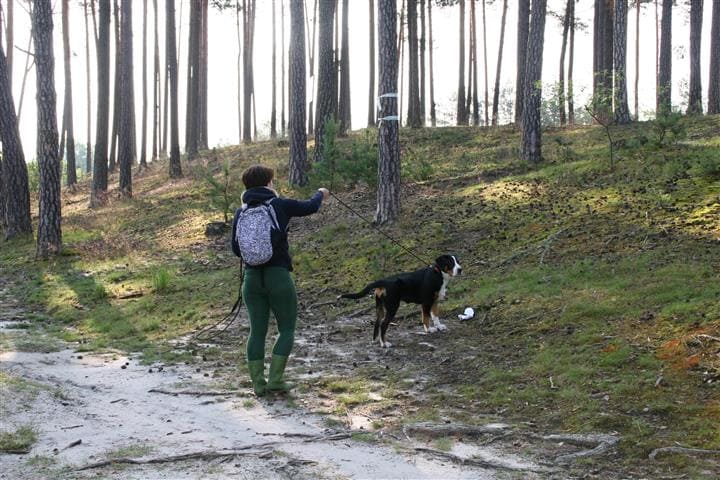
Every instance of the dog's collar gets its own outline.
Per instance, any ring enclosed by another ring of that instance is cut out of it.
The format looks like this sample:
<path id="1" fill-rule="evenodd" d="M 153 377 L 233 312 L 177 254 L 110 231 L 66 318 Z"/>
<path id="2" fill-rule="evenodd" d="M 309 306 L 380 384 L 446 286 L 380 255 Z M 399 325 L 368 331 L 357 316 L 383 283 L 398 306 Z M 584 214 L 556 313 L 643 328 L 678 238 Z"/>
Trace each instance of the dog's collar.
<path id="1" fill-rule="evenodd" d="M 433 265 L 432 266 L 435 272 L 442 274 L 442 270 L 435 264 Z"/>

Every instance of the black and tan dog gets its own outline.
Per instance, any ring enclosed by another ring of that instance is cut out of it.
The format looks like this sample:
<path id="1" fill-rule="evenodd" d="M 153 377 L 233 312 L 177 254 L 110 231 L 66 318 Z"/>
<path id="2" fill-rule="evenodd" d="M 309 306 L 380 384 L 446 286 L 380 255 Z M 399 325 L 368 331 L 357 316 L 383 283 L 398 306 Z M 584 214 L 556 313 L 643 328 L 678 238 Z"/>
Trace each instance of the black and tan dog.
<path id="1" fill-rule="evenodd" d="M 440 322 L 438 311 L 438 301 L 444 300 L 449 278 L 461 274 L 462 268 L 454 255 L 442 255 L 436 259 L 433 265 L 412 272 L 399 274 L 370 283 L 362 291 L 352 294 L 343 294 L 339 298 L 357 299 L 362 298 L 374 289 L 377 316 L 374 326 L 373 340 L 379 339 L 381 347 L 389 348 L 393 345 L 386 340 L 386 332 L 398 309 L 401 301 L 421 305 L 423 326 L 426 332 L 430 333 L 446 330 L 446 326 Z M 431 318 L 434 326 L 429 326 Z"/>

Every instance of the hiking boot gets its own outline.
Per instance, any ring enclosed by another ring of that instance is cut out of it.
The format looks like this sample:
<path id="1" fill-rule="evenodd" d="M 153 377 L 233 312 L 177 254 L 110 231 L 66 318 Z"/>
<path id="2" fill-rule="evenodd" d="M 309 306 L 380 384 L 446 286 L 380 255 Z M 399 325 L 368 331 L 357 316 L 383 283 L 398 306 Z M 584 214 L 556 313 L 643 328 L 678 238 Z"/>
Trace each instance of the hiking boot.
<path id="1" fill-rule="evenodd" d="M 274 354 L 271 361 L 268 380 L 266 388 L 267 391 L 279 393 L 284 393 L 288 392 L 296 386 L 294 384 L 290 384 L 284 381 L 283 378 L 288 358 L 287 356 L 277 355 Z"/>
<path id="2" fill-rule="evenodd" d="M 253 385 L 254 393 L 258 396 L 264 396 L 266 392 L 266 388 L 267 382 L 264 375 L 264 359 L 248 361 L 247 365 L 251 380 Z"/>

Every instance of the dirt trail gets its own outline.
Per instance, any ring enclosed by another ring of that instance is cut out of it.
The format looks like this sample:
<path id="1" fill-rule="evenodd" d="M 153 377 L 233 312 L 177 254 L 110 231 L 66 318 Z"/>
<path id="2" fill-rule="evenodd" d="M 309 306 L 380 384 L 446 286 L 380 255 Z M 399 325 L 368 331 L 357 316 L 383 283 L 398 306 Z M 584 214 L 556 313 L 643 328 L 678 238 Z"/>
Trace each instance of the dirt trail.
<path id="1" fill-rule="evenodd" d="M 390 444 L 354 440 L 350 431 L 329 429 L 323 424 L 322 417 L 305 412 L 281 399 L 254 399 L 246 389 L 222 395 L 172 395 L 156 392 L 206 392 L 217 389 L 210 379 L 186 366 L 144 366 L 124 355 L 75 353 L 71 348 L 48 353 L 5 351 L 0 354 L 0 367 L 3 375 L 16 385 L 1 392 L 0 430 L 11 430 L 20 425 L 32 425 L 38 433 L 38 441 L 27 455 L 0 454 L 0 479 L 66 478 L 121 478 L 125 479 L 218 478 L 451 478 L 496 479 L 500 470 L 457 465 L 447 460 L 413 450 L 421 444 L 403 440 Z M 513 455 L 501 454 L 490 448 L 482 450 L 459 444 L 452 449 L 453 454 L 487 461 L 525 471 L 522 478 L 539 478 L 533 471 L 542 471 L 542 467 Z M 148 459 L 197 452 L 228 453 L 236 449 L 239 455 L 147 465 L 113 465 L 81 471 L 75 469 L 115 456 Z M 0 330 L 18 340 L 30 335 L 9 321 L 17 312 L 5 308 Z"/>

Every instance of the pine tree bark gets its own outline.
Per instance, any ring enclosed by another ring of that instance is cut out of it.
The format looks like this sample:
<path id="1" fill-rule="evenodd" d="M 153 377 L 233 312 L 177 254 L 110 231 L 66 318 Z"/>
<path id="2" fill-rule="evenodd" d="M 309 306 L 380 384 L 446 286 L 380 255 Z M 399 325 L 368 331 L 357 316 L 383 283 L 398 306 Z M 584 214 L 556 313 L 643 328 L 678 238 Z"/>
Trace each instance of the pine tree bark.
<path id="1" fill-rule="evenodd" d="M 252 106 L 253 84 L 253 50 L 254 30 L 255 8 L 255 0 L 244 0 L 244 28 L 243 73 L 243 142 L 247 144 L 252 142 Z"/>
<path id="2" fill-rule="evenodd" d="M 436 109 L 434 91 L 434 77 L 433 54 L 432 21 L 432 0 L 428 0 L 428 21 L 429 43 L 428 47 L 429 51 L 429 85 L 431 126 L 436 127 Z"/>
<path id="3" fill-rule="evenodd" d="M 672 4 L 673 0 L 663 0 L 662 7 L 661 28 L 660 51 L 658 87 L 656 106 L 656 116 L 663 116 L 668 115 L 671 111 L 671 96 L 672 50 L 671 37 L 672 19 Z"/>
<path id="4" fill-rule="evenodd" d="M 407 125 L 412 128 L 418 128 L 422 126 L 420 118 L 420 97 L 419 82 L 418 47 L 417 10 L 417 0 L 407 0 L 407 7 L 408 43 L 408 100 Z"/>
<path id="5" fill-rule="evenodd" d="M 541 87 L 546 5 L 546 0 L 533 0 L 532 5 L 531 22 L 528 40 L 528 49 L 525 70 L 525 87 L 522 126 L 522 158 L 531 163 L 538 163 L 542 160 L 541 147 L 541 116 L 540 112 L 542 93 Z"/>
<path id="6" fill-rule="evenodd" d="M 315 62 L 316 43 L 316 34 L 318 19 L 317 9 L 318 5 L 317 0 L 315 0 L 312 12 L 312 28 L 310 28 L 309 21 L 310 17 L 307 12 L 307 3 L 305 3 L 305 16 L 306 38 L 306 43 L 309 47 L 308 55 L 309 77 L 308 83 L 310 91 L 309 93 L 310 99 L 307 109 L 308 120 L 307 125 L 307 131 L 308 135 L 314 135 L 314 113 L 315 105 L 314 103 L 316 87 Z"/>
<path id="7" fill-rule="evenodd" d="M 349 48 L 350 37 L 349 30 L 349 0 L 343 0 L 342 23 L 342 39 L 341 48 L 340 71 L 341 76 L 340 83 L 340 90 L 338 110 L 338 114 L 339 126 L 338 135 L 344 137 L 351 128 L 351 87 L 350 89 L 351 81 L 350 63 Z"/>
<path id="8" fill-rule="evenodd" d="M 687 114 L 702 114 L 703 110 L 702 99 L 701 64 L 701 39 L 703 12 L 703 0 L 691 0 L 690 13 L 690 71 L 689 94 Z"/>
<path id="9" fill-rule="evenodd" d="M 426 60 L 426 32 L 425 9 L 425 0 L 420 0 L 419 4 L 420 20 L 421 29 L 419 42 L 420 54 L 420 58 L 419 62 L 420 68 L 420 116 L 421 126 L 425 126 L 426 122 L 426 70 L 425 66 Z"/>
<path id="10" fill-rule="evenodd" d="M 493 93 L 492 122 L 492 126 L 497 126 L 499 119 L 499 104 L 500 82 L 504 40 L 506 20 L 507 8 L 508 7 L 507 0 L 503 0 L 503 7 L 501 21 L 501 28 L 498 53 L 495 82 Z"/>
<path id="11" fill-rule="evenodd" d="M 208 93 L 208 56 L 209 52 L 208 37 L 208 10 L 209 4 L 208 0 L 201 0 L 201 24 L 199 67 L 198 92 L 198 149 L 203 150 L 208 150 L 208 119 L 207 115 Z"/>
<path id="12" fill-rule="evenodd" d="M 636 0 L 636 13 L 635 56 L 635 72 L 634 95 L 634 117 L 637 122 L 639 119 L 639 60 L 640 18 L 641 2 Z"/>
<path id="13" fill-rule="evenodd" d="M 467 113 L 465 104 L 466 100 L 465 89 L 465 32 L 465 0 L 459 0 L 460 17 L 459 32 L 459 54 L 458 77 L 457 102 L 456 121 L 457 125 L 467 125 Z"/>
<path id="14" fill-rule="evenodd" d="M 188 43 L 187 90 L 186 105 L 185 149 L 188 160 L 195 159 L 198 153 L 199 127 L 199 92 L 200 58 L 201 14 L 201 0 L 191 0 L 190 5 L 190 17 Z"/>
<path id="15" fill-rule="evenodd" d="M 468 90 L 472 89 L 472 93 L 468 95 L 467 112 L 469 119 L 472 110 L 472 124 L 476 126 L 480 124 L 479 115 L 478 86 L 478 67 L 477 44 L 477 21 L 475 5 L 477 0 L 470 0 L 471 10 L 470 49 L 469 62 L 469 66 L 471 73 L 469 76 L 470 80 L 468 83 Z"/>
<path id="16" fill-rule="evenodd" d="M 488 66 L 487 43 L 486 13 L 486 1 L 484 0 L 482 5 L 483 9 L 482 15 L 483 19 L 483 46 L 484 68 L 484 107 L 485 121 L 484 125 L 487 126 L 490 124 L 489 115 L 489 97 Z M 475 110 L 477 111 L 478 102 L 476 95 L 475 100 Z M 477 124 L 478 113 L 475 113 L 476 123 Z"/>
<path id="17" fill-rule="evenodd" d="M 147 86 L 147 0 L 143 0 L 143 27 L 142 50 L 142 107 L 141 130 L 141 150 L 139 162 L 141 169 L 147 168 L 147 117 L 148 103 Z"/>
<path id="18" fill-rule="evenodd" d="M 606 123 L 612 118 L 613 88 L 613 35 L 613 13 L 614 7 L 613 0 L 595 0 L 594 17 L 593 70 L 593 108 L 598 119 Z"/>
<path id="19" fill-rule="evenodd" d="M 115 172 L 117 164 L 117 146 L 121 105 L 121 75 L 122 53 L 120 33 L 120 25 L 121 21 L 118 0 L 113 0 L 113 12 L 115 37 L 114 92 L 113 99 L 114 97 L 112 120 L 112 126 L 110 144 L 109 167 L 109 172 Z"/>
<path id="20" fill-rule="evenodd" d="M 708 92 L 708 114 L 720 114 L 720 0 L 713 0 L 711 35 L 710 54 L 710 70 Z"/>
<path id="21" fill-rule="evenodd" d="M 62 235 L 61 226 L 60 169 L 58 158 L 58 140 L 56 100 L 54 77 L 53 27 L 51 0 L 36 0 L 33 7 L 32 18 L 32 33 L 35 49 L 37 88 L 37 157 L 39 173 L 39 217 L 37 243 L 37 257 L 44 258 L 59 254 L 61 250 Z"/>
<path id="22" fill-rule="evenodd" d="M 626 62 L 627 40 L 627 0 L 615 0 L 615 8 L 613 36 L 614 84 L 614 119 L 617 124 L 626 124 L 631 122 L 627 96 Z"/>
<path id="23" fill-rule="evenodd" d="M 315 120 L 315 148 L 313 158 L 313 162 L 319 162 L 324 160 L 323 154 L 325 129 L 325 125 L 333 116 L 336 110 L 335 103 L 336 99 L 333 86 L 335 82 L 334 76 L 336 72 L 333 61 L 333 27 L 334 11 L 336 4 L 336 0 L 320 0 L 319 9 L 318 70 L 318 81 Z"/>
<path id="24" fill-rule="evenodd" d="M 285 107 L 286 109 L 285 94 L 287 88 L 285 80 L 285 25 L 284 0 L 280 0 L 281 6 L 281 123 L 281 137 L 285 137 L 286 133 L 286 118 Z"/>
<path id="25" fill-rule="evenodd" d="M 517 59 L 516 90 L 515 113 L 515 122 L 517 126 L 521 123 L 524 104 L 525 84 L 525 68 L 527 53 L 529 31 L 530 9 L 530 0 L 519 0 L 518 15 L 517 42 Z"/>
<path id="26" fill-rule="evenodd" d="M 122 52 L 121 75 L 121 89 L 122 101 L 120 111 L 118 145 L 118 162 L 120 171 L 119 188 L 121 196 L 128 198 L 132 196 L 132 167 L 136 160 L 135 131 L 135 125 L 133 55 L 132 10 L 132 0 L 122 0 L 121 7 L 121 46 Z"/>
<path id="27" fill-rule="evenodd" d="M 7 52 L 6 53 L 6 60 L 10 92 L 12 92 L 12 77 L 13 71 L 14 49 L 14 1 L 12 0 L 7 1 L 6 18 L 6 32 L 5 30 Z"/>
<path id="28" fill-rule="evenodd" d="M 158 0 L 153 0 L 154 20 L 154 56 L 153 79 L 153 124 L 152 155 L 151 160 L 154 161 L 159 158 L 159 147 L 161 142 L 160 135 L 160 92 L 161 76 L 160 65 L 159 42 L 159 19 Z"/>
<path id="29" fill-rule="evenodd" d="M 569 14 L 570 28 L 569 53 L 568 65 L 567 86 L 568 123 L 571 125 L 575 125 L 574 95 L 573 90 L 573 77 L 575 34 L 575 6 L 574 2 L 571 2 L 571 9 Z"/>
<path id="30" fill-rule="evenodd" d="M 575 0 L 568 0 L 566 8 L 566 12 L 563 21 L 563 28 L 561 48 L 559 67 L 559 78 L 557 90 L 558 100 L 559 121 L 561 126 L 566 125 L 565 94 L 565 59 L 567 44 L 569 29 L 569 16 L 571 5 Z"/>
<path id="31" fill-rule="evenodd" d="M 87 0 L 83 1 L 85 33 L 86 73 L 86 124 L 87 128 L 86 135 L 86 174 L 91 176 L 92 162 L 92 134 L 91 97 L 91 75 L 90 52 L 89 28 Z M 95 33 L 92 34 L 95 38 Z"/>
<path id="32" fill-rule="evenodd" d="M 305 108 L 306 94 L 306 55 L 303 0 L 290 0 L 290 17 L 291 29 L 289 43 L 289 123 L 288 127 L 290 139 L 289 179 L 291 186 L 304 186 L 307 182 L 307 135 L 305 122 L 306 114 Z"/>
<path id="33" fill-rule="evenodd" d="M 105 204 L 108 181 L 108 145 L 110 74 L 110 19 L 111 11 L 110 0 L 99 0 L 99 17 L 97 51 L 97 76 L 98 82 L 97 99 L 96 131 L 93 168 L 93 181 L 90 200 L 90 207 L 94 208 Z"/>
<path id="34" fill-rule="evenodd" d="M 271 110 L 271 118 L 270 125 L 271 129 L 270 136 L 274 140 L 277 136 L 277 121 L 276 123 L 277 113 L 276 98 L 277 94 L 276 89 L 276 46 L 276 1 L 272 0 L 272 55 L 271 59 L 272 65 L 272 84 L 271 91 L 272 89 Z"/>
<path id="35" fill-rule="evenodd" d="M 367 124 L 368 127 L 374 127 L 376 124 L 375 87 L 375 65 L 376 61 L 375 54 L 375 19 L 374 0 L 369 0 L 369 63 L 368 67 L 369 75 L 368 111 Z"/>
<path id="36" fill-rule="evenodd" d="M 63 46 L 64 72 L 64 84 L 65 88 L 64 97 L 64 120 L 67 139 L 66 145 L 67 185 L 72 186 L 77 183 L 74 133 L 73 118 L 72 85 L 72 78 L 70 60 L 69 29 L 69 0 L 62 0 L 62 24 Z"/>
<path id="37" fill-rule="evenodd" d="M 24 234 L 32 233 L 28 176 L 27 167 L 21 142 L 9 78 L 9 73 L 4 50 L 0 43 L 0 140 L 2 144 L 2 160 L 0 164 L 0 215 L 0 224 L 4 228 L 5 240 Z"/>
<path id="38" fill-rule="evenodd" d="M 169 176 L 172 178 L 178 178 L 182 177 L 182 171 L 180 159 L 179 138 L 178 75 L 176 37 L 175 14 L 175 0 L 166 0 L 166 45 L 167 75 L 169 79 L 169 101 L 170 115 L 166 116 L 166 120 L 169 124 L 170 146 Z"/>
<path id="39" fill-rule="evenodd" d="M 380 121 L 378 132 L 378 184 L 375 220 L 376 224 L 385 224 L 393 222 L 400 216 L 400 153 L 398 137 L 399 122 L 389 119 Z M 397 51 L 395 47 L 396 37 L 396 19 L 397 9 L 396 0 L 378 0 L 379 75 L 380 117 L 398 116 L 397 103 L 397 97 L 383 95 L 395 93 L 397 83 Z"/>

